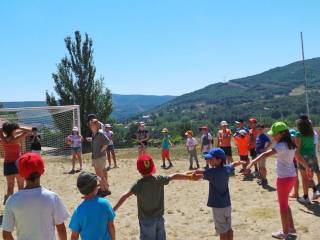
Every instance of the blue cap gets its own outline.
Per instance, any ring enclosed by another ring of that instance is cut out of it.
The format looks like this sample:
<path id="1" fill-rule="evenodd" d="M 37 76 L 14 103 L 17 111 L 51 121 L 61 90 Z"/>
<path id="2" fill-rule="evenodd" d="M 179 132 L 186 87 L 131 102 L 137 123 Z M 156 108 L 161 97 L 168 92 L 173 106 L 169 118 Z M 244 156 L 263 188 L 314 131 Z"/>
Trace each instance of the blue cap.
<path id="1" fill-rule="evenodd" d="M 291 137 L 296 137 L 297 131 L 294 129 L 289 129 L 289 134 L 290 132 Z"/>
<path id="2" fill-rule="evenodd" d="M 226 156 L 224 150 L 220 148 L 214 148 L 212 149 L 208 152 L 204 154 L 204 156 L 205 160 L 209 160 L 213 158 L 217 158 L 219 159 L 226 160 Z"/>

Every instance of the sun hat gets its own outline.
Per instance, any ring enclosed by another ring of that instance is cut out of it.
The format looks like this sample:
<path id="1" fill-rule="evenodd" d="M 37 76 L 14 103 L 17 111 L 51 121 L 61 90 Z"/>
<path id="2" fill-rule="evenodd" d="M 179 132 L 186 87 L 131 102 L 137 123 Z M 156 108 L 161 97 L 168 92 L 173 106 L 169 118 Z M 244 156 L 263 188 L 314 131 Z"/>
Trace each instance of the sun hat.
<path id="1" fill-rule="evenodd" d="M 224 151 L 222 150 L 224 149 L 218 148 L 214 148 L 212 149 L 208 152 L 204 154 L 204 156 L 205 160 L 209 160 L 214 158 L 223 159 L 221 160 L 226 160 L 226 156 Z"/>
<path id="2" fill-rule="evenodd" d="M 76 127 L 73 127 L 72 131 L 75 132 L 79 132 L 79 131 L 78 127 L 74 126 Z"/>
<path id="3" fill-rule="evenodd" d="M 239 134 L 243 136 L 247 135 L 247 131 L 242 129 L 242 130 L 239 131 Z"/>
<path id="4" fill-rule="evenodd" d="M 190 135 L 193 136 L 193 132 L 190 130 L 189 130 L 186 132 L 185 133 L 186 136 Z"/>
<path id="5" fill-rule="evenodd" d="M 146 154 L 139 156 L 136 163 L 137 167 L 137 169 L 141 175 L 143 175 L 154 174 L 156 171 L 156 167 L 152 158 L 152 157 L 147 154 Z"/>
<path id="6" fill-rule="evenodd" d="M 77 179 L 77 186 L 81 194 L 86 195 L 87 195 L 93 192 L 95 189 L 98 183 L 99 180 L 100 182 L 100 176 L 99 178 L 96 174 L 84 171 L 80 173 Z"/>
<path id="7" fill-rule="evenodd" d="M 162 133 L 168 133 L 169 132 L 167 128 L 163 128 L 162 131 Z"/>
<path id="8" fill-rule="evenodd" d="M 253 124 L 257 123 L 257 119 L 255 118 L 250 118 L 249 121 L 251 123 L 255 123 Z"/>
<path id="9" fill-rule="evenodd" d="M 222 126 L 228 126 L 228 125 L 227 121 L 221 121 L 220 124 Z"/>
<path id="10" fill-rule="evenodd" d="M 39 154 L 33 153 L 26 153 L 19 158 L 19 174 L 24 178 L 28 179 L 32 174 L 36 173 L 40 175 L 42 175 L 44 172 L 44 162 Z"/>
<path id="11" fill-rule="evenodd" d="M 243 123 L 244 123 L 244 120 L 243 119 L 239 119 L 235 121 L 236 124 Z"/>
<path id="12" fill-rule="evenodd" d="M 280 132 L 282 132 L 289 129 L 287 125 L 283 122 L 275 122 L 271 127 L 271 128 L 268 132 L 269 135 L 275 135 Z"/>
<path id="13" fill-rule="evenodd" d="M 111 128 L 112 127 L 111 124 L 105 124 L 105 128 Z"/>

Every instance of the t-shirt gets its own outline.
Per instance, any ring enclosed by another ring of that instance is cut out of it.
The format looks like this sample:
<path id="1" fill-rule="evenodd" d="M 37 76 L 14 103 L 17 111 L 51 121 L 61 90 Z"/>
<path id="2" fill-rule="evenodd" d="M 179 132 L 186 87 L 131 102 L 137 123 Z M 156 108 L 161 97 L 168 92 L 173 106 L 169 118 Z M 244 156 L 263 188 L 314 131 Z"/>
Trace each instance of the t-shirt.
<path id="1" fill-rule="evenodd" d="M 140 129 L 136 132 L 137 140 L 142 140 L 147 138 L 149 132 L 147 131 L 149 130 L 145 130 L 141 131 Z M 141 142 L 145 145 L 147 145 L 147 141 L 145 141 Z M 140 142 L 139 145 L 141 145 Z"/>
<path id="2" fill-rule="evenodd" d="M 243 128 L 236 128 L 234 132 L 236 133 L 233 135 L 237 136 L 241 134 L 240 133 L 239 134 L 240 130 L 244 130 L 248 133 L 249 133 L 249 129 L 245 127 L 241 127 Z"/>
<path id="3" fill-rule="evenodd" d="M 203 134 L 201 138 L 201 144 L 202 146 L 211 145 L 212 143 L 212 135 L 209 133 L 205 133 L 207 134 Z"/>
<path id="4" fill-rule="evenodd" d="M 41 136 L 39 135 L 36 136 L 32 135 L 29 138 L 29 139 L 31 143 L 31 150 L 37 151 L 41 151 L 41 144 L 39 140 L 41 140 Z"/>
<path id="5" fill-rule="evenodd" d="M 220 130 L 218 132 L 218 141 L 219 147 L 230 147 L 231 145 L 231 139 L 232 133 L 230 129 L 226 129 L 226 131 Z"/>
<path id="6" fill-rule="evenodd" d="M 109 144 L 109 141 L 107 137 L 103 133 L 99 132 L 98 133 L 92 136 L 92 142 L 91 147 L 92 145 L 92 159 L 96 159 L 107 156 L 105 151 L 101 152 L 102 147 Z"/>
<path id="7" fill-rule="evenodd" d="M 89 240 L 93 239 L 102 240 L 107 240 L 111 239 L 109 232 L 108 226 L 108 222 L 114 221 L 115 217 L 115 213 L 113 209 L 107 199 L 101 198 L 96 197 L 89 200 L 84 200 L 75 210 L 73 214 L 70 222 L 69 227 L 72 231 L 80 233 L 81 239 L 84 240 Z"/>
<path id="8" fill-rule="evenodd" d="M 286 143 L 282 142 L 275 144 L 274 148 L 277 153 L 276 168 L 276 172 L 278 177 L 280 178 L 291 177 L 296 176 L 296 171 L 293 160 L 295 156 L 295 149 L 289 149 Z"/>
<path id="9" fill-rule="evenodd" d="M 5 207 L 2 227 L 4 231 L 12 232 L 16 226 L 17 240 L 55 240 L 55 226 L 64 223 L 69 216 L 66 206 L 62 202 L 56 193 L 50 191 L 42 187 L 20 190 L 11 196 L 7 201 Z"/>
<path id="10" fill-rule="evenodd" d="M 169 135 L 165 135 L 163 138 L 162 143 L 162 149 L 167 150 L 170 148 L 170 136 Z"/>
<path id="11" fill-rule="evenodd" d="M 256 145 L 257 131 L 256 129 L 250 129 L 249 132 L 249 148 L 252 149 L 256 149 Z"/>
<path id="12" fill-rule="evenodd" d="M 114 135 L 113 131 L 105 131 L 105 133 L 107 137 L 109 140 L 109 145 L 113 145 L 113 133 Z"/>
<path id="13" fill-rule="evenodd" d="M 271 142 L 270 138 L 265 134 L 263 133 L 259 135 L 256 138 L 256 150 L 257 154 L 261 154 L 265 151 L 266 143 L 271 143 Z"/>
<path id="14" fill-rule="evenodd" d="M 207 206 L 210 207 L 219 208 L 223 208 L 231 206 L 231 203 L 229 189 L 228 183 L 229 185 L 229 177 L 234 170 L 234 166 L 232 165 L 225 165 L 221 167 L 210 168 L 204 171 L 204 179 L 208 181 L 209 181 L 209 193 Z"/>
<path id="15" fill-rule="evenodd" d="M 246 136 L 236 136 L 234 139 L 235 142 L 238 148 L 239 155 L 242 156 L 247 156 L 249 152 L 249 135 L 244 135 Z"/>
<path id="16" fill-rule="evenodd" d="M 20 157 L 21 153 L 21 147 L 19 143 L 17 142 L 11 141 L 9 142 L 5 140 L 1 142 L 3 146 L 4 156 L 4 161 L 7 162 L 13 162 L 17 161 Z"/>
<path id="17" fill-rule="evenodd" d="M 187 145 L 188 150 L 192 151 L 193 150 L 194 150 L 197 144 L 197 140 L 193 137 L 191 138 L 187 138 L 186 147 Z"/>
<path id="18" fill-rule="evenodd" d="M 314 131 L 314 144 L 317 145 L 318 145 L 319 139 L 319 135 L 317 131 L 315 129 Z"/>
<path id="19" fill-rule="evenodd" d="M 81 147 L 82 140 L 80 135 L 69 135 L 68 138 L 70 139 L 71 143 L 71 147 L 73 148 L 77 148 Z"/>
<path id="20" fill-rule="evenodd" d="M 163 216 L 164 214 L 164 185 L 168 185 L 171 177 L 165 176 L 146 176 L 136 182 L 131 188 L 131 192 L 137 196 L 138 214 L 138 219 L 148 219 Z"/>
<path id="21" fill-rule="evenodd" d="M 301 140 L 301 144 L 300 153 L 302 156 L 314 156 L 315 152 L 314 137 L 315 136 L 302 136 L 302 135 L 299 131 L 295 136 Z"/>

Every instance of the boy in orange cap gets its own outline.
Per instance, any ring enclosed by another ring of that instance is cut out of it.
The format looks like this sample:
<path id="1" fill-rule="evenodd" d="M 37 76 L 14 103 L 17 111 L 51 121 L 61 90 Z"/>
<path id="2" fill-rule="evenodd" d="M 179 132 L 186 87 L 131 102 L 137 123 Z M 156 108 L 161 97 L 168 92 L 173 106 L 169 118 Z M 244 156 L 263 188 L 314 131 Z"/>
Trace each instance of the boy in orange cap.
<path id="1" fill-rule="evenodd" d="M 171 180 L 197 180 L 201 179 L 202 175 L 177 173 L 167 176 L 153 176 L 156 171 L 156 167 L 150 155 L 141 155 L 137 161 L 137 169 L 142 176 L 131 188 L 128 192 L 123 195 L 113 209 L 117 211 L 120 206 L 133 194 L 137 196 L 138 214 L 140 229 L 140 240 L 147 240 L 155 239 L 159 240 L 165 240 L 166 237 L 163 214 L 164 216 L 164 185 L 168 185 Z"/>
<path id="2" fill-rule="evenodd" d="M 7 201 L 5 208 L 2 226 L 3 232 L 3 239 L 8 240 L 14 239 L 12 233 L 16 226 L 17 239 L 31 239 L 36 240 L 51 239 L 55 239 L 55 227 L 56 229 L 60 240 L 66 240 L 67 238 L 65 225 L 64 223 L 69 216 L 67 209 L 56 193 L 50 191 L 40 185 L 40 178 L 44 171 L 44 163 L 40 155 L 36 153 L 28 153 L 19 158 L 19 173 L 26 181 L 26 187 L 12 195 Z"/>

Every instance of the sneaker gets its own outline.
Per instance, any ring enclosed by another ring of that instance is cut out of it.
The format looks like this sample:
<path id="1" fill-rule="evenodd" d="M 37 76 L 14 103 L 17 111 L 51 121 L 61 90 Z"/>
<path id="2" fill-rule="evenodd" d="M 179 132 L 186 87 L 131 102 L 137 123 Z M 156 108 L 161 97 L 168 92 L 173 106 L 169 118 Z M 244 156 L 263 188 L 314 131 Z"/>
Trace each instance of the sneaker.
<path id="1" fill-rule="evenodd" d="M 320 196 L 320 192 L 318 191 L 317 191 L 313 193 L 312 200 L 317 200 Z"/>
<path id="2" fill-rule="evenodd" d="M 166 167 L 164 164 L 160 166 L 162 167 L 161 168 L 165 169 Z"/>
<path id="3" fill-rule="evenodd" d="M 168 168 L 172 168 L 173 166 L 173 164 L 171 162 L 169 166 L 168 167 Z"/>
<path id="4" fill-rule="evenodd" d="M 193 170 L 193 167 L 191 166 L 190 165 L 189 170 Z"/>
<path id="5" fill-rule="evenodd" d="M 310 200 L 309 199 L 309 198 L 300 197 L 297 199 L 299 203 L 304 204 L 311 204 Z"/>
<path id="6" fill-rule="evenodd" d="M 72 170 L 67 173 L 69 174 L 75 174 L 76 172 L 73 168 Z"/>
<path id="7" fill-rule="evenodd" d="M 261 185 L 264 187 L 268 185 L 268 180 L 266 179 L 262 179 L 261 181 Z"/>
<path id="8" fill-rule="evenodd" d="M 289 235 L 282 232 L 284 231 L 280 230 L 278 232 L 272 233 L 272 237 L 279 239 L 288 239 Z"/>
<path id="9" fill-rule="evenodd" d="M 260 175 L 258 171 L 254 171 L 253 174 L 254 177 L 259 177 Z"/>

